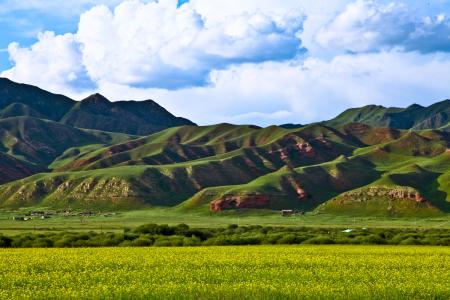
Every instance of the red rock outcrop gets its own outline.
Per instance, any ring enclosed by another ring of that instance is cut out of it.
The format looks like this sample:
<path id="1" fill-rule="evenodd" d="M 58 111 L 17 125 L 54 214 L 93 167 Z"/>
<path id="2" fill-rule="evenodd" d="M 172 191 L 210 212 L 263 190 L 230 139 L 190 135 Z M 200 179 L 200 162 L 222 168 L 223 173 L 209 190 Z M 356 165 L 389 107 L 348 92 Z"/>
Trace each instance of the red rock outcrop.
<path id="1" fill-rule="evenodd" d="M 332 149 L 332 144 L 327 140 L 323 134 L 322 134 L 314 140 L 318 141 L 324 145 L 329 149 Z"/>
<path id="2" fill-rule="evenodd" d="M 299 199 L 302 200 L 307 199 L 308 197 L 308 195 L 304 189 L 300 187 L 297 187 L 296 191 Z"/>
<path id="3" fill-rule="evenodd" d="M 263 195 L 259 195 L 253 194 L 255 195 L 227 195 L 220 199 L 215 200 L 210 203 L 210 210 L 215 212 L 232 209 L 251 208 L 260 208 L 268 205 L 270 201 L 268 196 Z"/>
<path id="4" fill-rule="evenodd" d="M 316 156 L 316 152 L 309 142 L 297 142 L 297 143 L 293 145 L 289 145 L 281 149 L 273 150 L 268 153 L 274 153 L 278 152 L 280 153 L 280 157 L 283 161 L 284 160 L 288 159 L 291 151 L 294 151 L 308 158 L 312 158 Z"/>

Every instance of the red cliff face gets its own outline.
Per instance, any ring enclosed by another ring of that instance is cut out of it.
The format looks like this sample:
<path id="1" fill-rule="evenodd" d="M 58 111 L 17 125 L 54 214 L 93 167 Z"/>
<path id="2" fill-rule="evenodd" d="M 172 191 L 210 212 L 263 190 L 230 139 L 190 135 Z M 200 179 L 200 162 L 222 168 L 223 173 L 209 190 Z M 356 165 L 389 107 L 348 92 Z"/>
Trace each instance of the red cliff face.
<path id="1" fill-rule="evenodd" d="M 260 208 L 268 205 L 270 201 L 268 196 L 260 195 L 227 195 L 220 199 L 215 200 L 210 203 L 210 210 L 215 212 L 232 209 L 249 208 Z"/>

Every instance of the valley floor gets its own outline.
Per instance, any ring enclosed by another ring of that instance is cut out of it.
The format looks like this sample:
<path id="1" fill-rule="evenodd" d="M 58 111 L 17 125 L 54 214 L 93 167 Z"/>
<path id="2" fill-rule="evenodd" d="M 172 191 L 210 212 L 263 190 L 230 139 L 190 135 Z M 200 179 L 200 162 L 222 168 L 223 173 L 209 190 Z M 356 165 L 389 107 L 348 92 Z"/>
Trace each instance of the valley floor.
<path id="1" fill-rule="evenodd" d="M 0 249 L 0 299 L 46 299 L 50 298 L 65 299 L 163 299 L 320 299 L 450 299 L 450 247 L 376 246 L 303 246 L 248 246 L 226 247 L 148 248 L 18 249 Z"/>
<path id="2" fill-rule="evenodd" d="M 124 228 L 135 228 L 143 224 L 153 223 L 160 224 L 176 225 L 184 223 L 192 227 L 202 227 L 206 228 L 223 227 L 232 224 L 243 226 L 250 225 L 273 226 L 290 226 L 303 227 L 375 228 L 444 229 L 450 229 L 450 214 L 434 217 L 423 218 L 405 217 L 400 218 L 380 216 L 361 217 L 363 216 L 318 214 L 309 213 L 290 217 L 282 217 L 279 211 L 263 211 L 259 210 L 235 212 L 209 213 L 202 213 L 182 212 L 175 209 L 151 209 L 110 213 L 95 212 L 93 216 L 79 216 L 79 211 L 70 216 L 54 215 L 47 219 L 36 218 L 26 221 L 17 221 L 12 218 L 25 215 L 34 210 L 42 210 L 42 208 L 28 208 L 20 211 L 12 211 L 0 210 L 0 234 L 18 234 L 26 232 L 88 231 L 97 231 L 122 232 Z"/>

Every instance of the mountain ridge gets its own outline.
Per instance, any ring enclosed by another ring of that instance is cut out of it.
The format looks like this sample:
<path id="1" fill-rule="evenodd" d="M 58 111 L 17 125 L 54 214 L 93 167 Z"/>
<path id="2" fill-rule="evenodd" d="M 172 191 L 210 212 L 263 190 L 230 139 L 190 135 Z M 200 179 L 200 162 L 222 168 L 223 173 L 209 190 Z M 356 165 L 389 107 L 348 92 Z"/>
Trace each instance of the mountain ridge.
<path id="1" fill-rule="evenodd" d="M 450 122 L 450 100 L 446 99 L 426 107 L 417 104 L 413 104 L 405 108 L 390 107 L 386 107 L 378 105 L 369 105 L 357 108 L 351 108 L 343 112 L 334 118 L 330 120 L 322 122 L 331 126 L 338 126 L 350 123 L 362 123 L 377 127 L 386 127 L 398 129 L 435 129 L 443 126 Z"/>
<path id="2" fill-rule="evenodd" d="M 100 94 L 96 93 L 80 101 L 76 101 L 66 96 L 52 93 L 31 85 L 17 83 L 5 78 L 0 78 L 0 115 L 19 116 L 25 115 L 44 118 L 72 126 L 82 128 L 141 135 L 147 135 L 170 127 L 196 124 L 184 118 L 176 117 L 152 100 L 138 101 L 122 101 L 112 102 Z M 16 106 L 12 114 L 11 105 Z"/>

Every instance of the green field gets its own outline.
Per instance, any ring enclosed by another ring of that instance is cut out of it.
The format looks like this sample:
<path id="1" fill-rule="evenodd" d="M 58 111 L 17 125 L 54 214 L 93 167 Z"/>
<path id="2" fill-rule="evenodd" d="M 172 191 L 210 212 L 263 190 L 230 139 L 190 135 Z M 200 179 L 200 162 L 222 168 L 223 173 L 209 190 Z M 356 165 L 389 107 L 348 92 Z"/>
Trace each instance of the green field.
<path id="1" fill-rule="evenodd" d="M 387 228 L 450 229 L 450 214 L 436 217 L 422 218 L 411 217 L 393 218 L 382 216 L 363 216 L 318 214 L 308 213 L 302 216 L 290 217 L 281 217 L 280 212 L 274 211 L 255 210 L 215 213 L 206 213 L 202 212 L 192 213 L 171 209 L 152 209 L 122 212 L 106 217 L 102 214 L 92 217 L 69 217 L 57 216 L 43 220 L 39 219 L 23 222 L 11 220 L 15 216 L 33 210 L 28 208 L 21 211 L 14 211 L 0 210 L 0 234 L 17 234 L 25 232 L 84 231 L 101 231 L 122 232 L 124 228 L 134 228 L 141 225 L 150 223 L 176 225 L 183 223 L 193 227 L 201 227 L 205 228 L 224 227 L 231 224 L 243 226 L 251 225 L 274 226 L 290 226 L 321 227 Z"/>
<path id="2" fill-rule="evenodd" d="M 94 298 L 109 299 L 162 299 L 322 299 L 448 299 L 450 295 L 450 247 L 368 246 L 244 246 L 240 247 L 146 248 L 27 249 L 0 250 L 0 299 L 22 298 L 45 299 L 90 299 Z"/>

